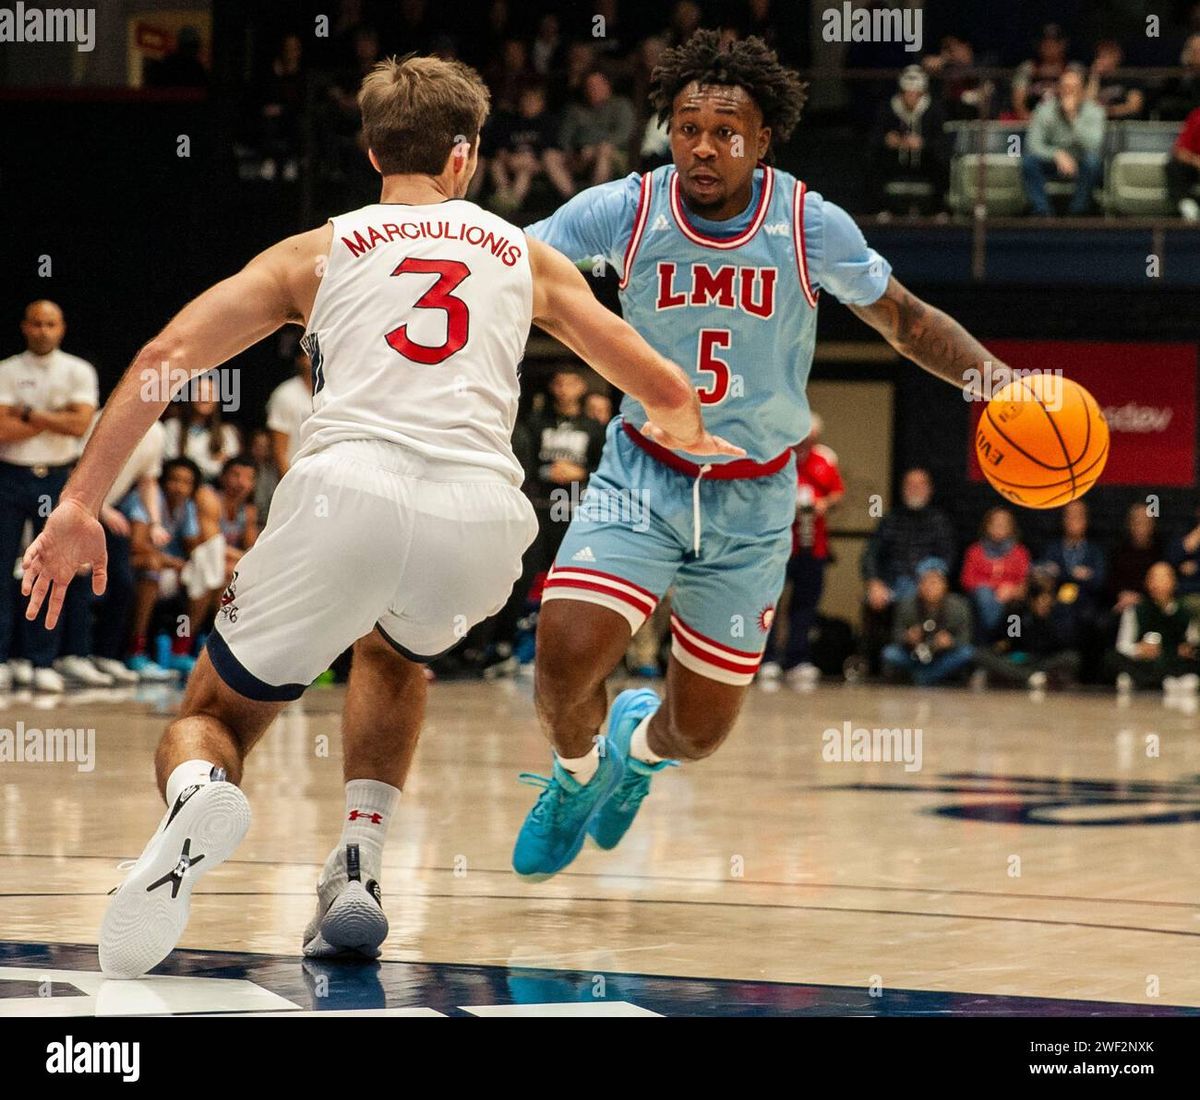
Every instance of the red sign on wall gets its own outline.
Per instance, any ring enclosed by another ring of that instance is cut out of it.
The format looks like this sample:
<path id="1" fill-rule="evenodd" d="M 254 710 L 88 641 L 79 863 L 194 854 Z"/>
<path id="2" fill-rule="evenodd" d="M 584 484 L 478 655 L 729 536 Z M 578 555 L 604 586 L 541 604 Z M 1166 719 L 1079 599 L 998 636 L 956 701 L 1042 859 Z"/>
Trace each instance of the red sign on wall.
<path id="1" fill-rule="evenodd" d="M 1061 371 L 1064 376 L 1088 388 L 1106 414 L 1111 434 L 1110 454 L 1099 484 L 1186 487 L 1195 484 L 1197 345 L 1182 343 L 1102 343 L 1098 342 L 1001 340 L 988 342 L 988 350 L 1013 370 Z M 972 445 L 968 450 L 968 472 L 972 480 L 983 480 Z M 984 402 L 972 402 L 972 439 Z"/>

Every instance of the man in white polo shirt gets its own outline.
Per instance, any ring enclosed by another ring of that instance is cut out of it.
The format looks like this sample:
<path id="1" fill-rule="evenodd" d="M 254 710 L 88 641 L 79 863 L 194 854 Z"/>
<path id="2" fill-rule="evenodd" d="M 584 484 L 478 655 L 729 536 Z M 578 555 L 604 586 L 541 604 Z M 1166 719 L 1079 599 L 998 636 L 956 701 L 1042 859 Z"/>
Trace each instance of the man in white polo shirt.
<path id="1" fill-rule="evenodd" d="M 35 534 L 40 532 L 66 481 L 98 403 L 98 377 L 90 363 L 59 350 L 66 330 L 62 309 L 49 300 L 37 300 L 26 308 L 21 328 L 27 347 L 23 353 L 0 361 L 0 691 L 11 686 L 12 673 L 9 664 L 16 618 L 15 592 L 11 577 L 26 521 L 32 522 Z M 64 679 L 51 667 L 58 651 L 62 621 L 53 631 L 31 630 L 26 633 L 26 658 L 33 664 L 32 684 L 37 690 L 61 691 Z M 89 586 L 77 585 L 83 593 L 82 607 L 86 610 Z"/>
<path id="2" fill-rule="evenodd" d="M 279 385 L 272 393 L 267 404 L 267 427 L 271 434 L 272 455 L 280 477 L 287 473 L 299 445 L 300 430 L 304 420 L 313 412 L 313 387 L 311 358 L 299 349 L 294 358 L 295 376 Z"/>

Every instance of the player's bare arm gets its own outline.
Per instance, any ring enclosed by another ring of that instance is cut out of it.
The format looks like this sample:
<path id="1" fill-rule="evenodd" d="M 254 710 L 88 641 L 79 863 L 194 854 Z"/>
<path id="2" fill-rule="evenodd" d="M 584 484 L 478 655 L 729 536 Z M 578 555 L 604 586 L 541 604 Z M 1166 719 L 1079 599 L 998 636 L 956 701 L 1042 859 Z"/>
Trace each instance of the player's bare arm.
<path id="1" fill-rule="evenodd" d="M 997 367 L 1002 365 L 955 320 L 942 311 L 926 303 L 906 289 L 895 277 L 890 277 L 885 293 L 875 302 L 866 306 L 849 306 L 853 313 L 876 330 L 900 353 L 930 373 L 961 389 L 980 385 L 966 374 L 973 370 L 976 379 L 984 361 L 990 361 Z"/>
<path id="2" fill-rule="evenodd" d="M 97 517 L 107 492 L 138 442 L 163 411 L 173 390 L 180 388 L 184 380 L 213 369 L 289 322 L 304 324 L 319 285 L 320 258 L 328 254 L 332 231 L 328 225 L 287 239 L 261 253 L 236 274 L 211 287 L 183 308 L 136 356 L 107 403 L 81 459 L 64 488 L 58 507 L 25 555 L 22 593 L 30 597 L 26 617 L 33 621 L 50 591 L 46 628 L 55 625 L 67 585 L 80 566 L 92 564 L 94 593 L 103 593 L 106 583 L 106 556 L 103 531 Z"/>
<path id="3" fill-rule="evenodd" d="M 580 273 L 565 256 L 541 242 L 528 237 L 534 284 L 533 322 L 566 345 L 615 386 L 637 399 L 646 409 L 651 421 L 641 429 L 659 444 L 697 454 L 745 455 L 745 451 L 709 434 L 704 427 L 698 397 L 690 380 L 681 368 L 655 351 L 632 327 L 598 302 Z"/>

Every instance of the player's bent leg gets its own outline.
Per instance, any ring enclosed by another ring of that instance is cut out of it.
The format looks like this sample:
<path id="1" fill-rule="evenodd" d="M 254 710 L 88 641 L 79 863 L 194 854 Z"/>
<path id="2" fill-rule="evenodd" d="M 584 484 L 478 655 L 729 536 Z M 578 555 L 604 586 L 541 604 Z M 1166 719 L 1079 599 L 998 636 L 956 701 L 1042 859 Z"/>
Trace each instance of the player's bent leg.
<path id="1" fill-rule="evenodd" d="M 578 757 L 588 752 L 608 710 L 606 681 L 623 657 L 633 631 L 625 616 L 607 607 L 572 599 L 545 600 L 538 619 L 534 682 L 536 711 L 544 732 L 556 751 L 563 757 Z"/>
<path id="2" fill-rule="evenodd" d="M 525 772 L 521 779 L 543 789 L 518 834 L 513 853 L 513 870 L 530 881 L 541 881 L 565 868 L 580 852 L 590 823 L 623 776 L 622 757 L 608 750 L 605 738 L 597 735 L 607 708 L 606 678 L 621 660 L 632 632 L 627 617 L 608 607 L 573 599 L 545 600 L 539 617 L 535 677 L 536 706 L 544 731 L 557 751 L 549 778 Z M 592 774 L 582 781 L 563 764 L 586 759 L 593 750 L 593 741 L 600 758 Z"/>
<path id="3" fill-rule="evenodd" d="M 645 689 L 623 691 L 614 702 L 607 727 L 610 750 L 624 761 L 624 776 L 589 826 L 589 834 L 601 849 L 614 849 L 628 831 L 650 790 L 653 776 L 668 767 L 677 766 L 682 761 L 696 761 L 714 752 L 733 728 L 748 686 L 720 682 L 686 667 L 673 655 L 668 668 L 665 698 L 660 700 L 655 692 Z"/>
<path id="4" fill-rule="evenodd" d="M 283 703 L 257 701 L 240 695 L 219 678 L 206 651 L 191 677 L 179 718 L 168 727 L 156 752 L 156 769 L 168 809 L 160 825 L 116 891 L 103 919 L 99 940 L 100 967 L 109 977 L 136 978 L 162 961 L 176 945 L 188 920 L 191 892 L 200 877 L 230 857 L 250 826 L 250 805 L 236 783 L 240 778 L 245 755 L 274 719 Z"/>
<path id="5" fill-rule="evenodd" d="M 317 884 L 317 909 L 304 934 L 303 951 L 308 958 L 347 954 L 376 958 L 390 928 L 381 903 L 382 850 L 388 826 L 412 762 L 424 716 L 427 685 L 422 664 L 403 656 L 378 629 L 356 642 L 343 714 L 344 764 L 346 811 L 338 844 L 328 856 Z"/>

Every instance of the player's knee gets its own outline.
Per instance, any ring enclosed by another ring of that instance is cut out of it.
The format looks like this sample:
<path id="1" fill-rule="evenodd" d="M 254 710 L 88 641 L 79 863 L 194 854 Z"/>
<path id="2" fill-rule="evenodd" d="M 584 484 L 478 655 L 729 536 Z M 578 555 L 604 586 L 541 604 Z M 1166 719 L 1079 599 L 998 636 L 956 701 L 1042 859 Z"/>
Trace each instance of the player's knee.
<path id="1" fill-rule="evenodd" d="M 727 737 L 735 720 L 717 710 L 695 708 L 684 711 L 673 709 L 664 714 L 667 738 L 671 745 L 671 756 L 676 759 L 700 760 L 714 753 Z"/>

